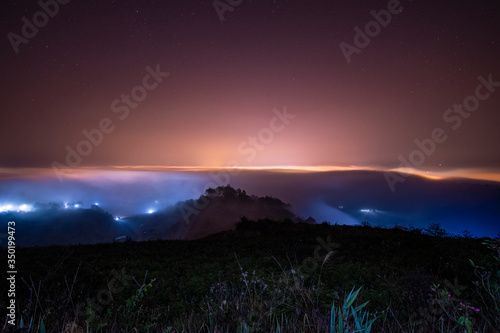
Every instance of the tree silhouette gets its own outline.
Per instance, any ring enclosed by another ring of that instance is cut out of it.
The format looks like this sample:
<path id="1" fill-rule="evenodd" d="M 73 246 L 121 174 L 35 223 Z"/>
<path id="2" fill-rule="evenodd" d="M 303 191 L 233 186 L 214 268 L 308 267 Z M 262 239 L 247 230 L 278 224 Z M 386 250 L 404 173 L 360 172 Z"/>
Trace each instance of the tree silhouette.
<path id="1" fill-rule="evenodd" d="M 428 227 L 423 230 L 428 234 L 432 236 L 439 237 L 445 237 L 449 235 L 449 233 L 443 228 L 442 228 L 440 223 L 430 223 Z"/>

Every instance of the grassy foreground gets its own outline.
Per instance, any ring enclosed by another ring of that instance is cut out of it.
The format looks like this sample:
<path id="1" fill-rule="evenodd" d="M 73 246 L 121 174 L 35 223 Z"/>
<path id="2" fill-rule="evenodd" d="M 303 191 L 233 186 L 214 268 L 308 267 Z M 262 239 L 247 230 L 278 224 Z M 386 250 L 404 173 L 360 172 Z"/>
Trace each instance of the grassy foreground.
<path id="1" fill-rule="evenodd" d="M 500 281 L 499 240 L 448 236 L 439 233 L 431 236 L 419 229 L 406 230 L 399 228 L 388 229 L 363 226 L 316 225 L 301 223 L 242 220 L 235 230 L 192 241 L 165 241 L 131 242 L 63 247 L 17 248 L 17 307 L 16 328 L 2 322 L 2 331 L 41 332 L 355 332 L 447 332 L 496 332 L 500 324 Z M 3 288 L 0 306 L 5 310 L 7 289 Z"/>

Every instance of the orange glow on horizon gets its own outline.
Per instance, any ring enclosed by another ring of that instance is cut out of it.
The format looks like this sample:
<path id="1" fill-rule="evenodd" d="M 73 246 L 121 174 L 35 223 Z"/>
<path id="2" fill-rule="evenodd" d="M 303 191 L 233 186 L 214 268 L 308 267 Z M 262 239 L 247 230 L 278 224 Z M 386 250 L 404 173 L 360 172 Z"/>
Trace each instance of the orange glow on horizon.
<path id="1" fill-rule="evenodd" d="M 500 182 L 500 170 L 476 169 L 464 169 L 429 171 L 405 168 L 395 168 L 389 169 L 381 167 L 369 166 L 301 166 L 294 165 L 260 166 L 239 166 L 231 167 L 209 166 L 191 166 L 133 165 L 121 165 L 119 166 L 94 166 L 74 168 L 69 169 L 64 173 L 64 177 L 72 179 L 84 179 L 88 177 L 92 177 L 97 172 L 104 172 L 106 173 L 116 171 L 123 172 L 127 171 L 132 172 L 203 172 L 228 170 L 249 171 L 262 171 L 292 173 L 313 173 L 343 171 L 366 171 L 389 172 L 395 172 L 414 175 L 430 179 L 437 180 L 459 178 L 464 178 L 487 181 Z M 47 177 L 57 176 L 52 168 L 0 168 L 0 179 L 13 179 L 17 178 L 40 179 Z"/>

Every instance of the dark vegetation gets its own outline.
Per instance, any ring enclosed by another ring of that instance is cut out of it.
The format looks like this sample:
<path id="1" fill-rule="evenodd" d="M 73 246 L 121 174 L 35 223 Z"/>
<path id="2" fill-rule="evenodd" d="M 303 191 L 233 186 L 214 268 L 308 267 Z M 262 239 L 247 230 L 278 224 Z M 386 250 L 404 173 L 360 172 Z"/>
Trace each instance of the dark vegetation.
<path id="1" fill-rule="evenodd" d="M 500 325 L 499 282 L 498 240 L 451 237 L 438 224 L 430 225 L 427 230 L 371 227 L 367 222 L 362 226 L 295 223 L 288 219 L 280 221 L 262 220 L 253 221 L 243 218 L 234 230 L 217 233 L 201 239 L 187 241 L 167 240 L 89 245 L 17 248 L 17 285 L 18 325 L 22 316 L 24 331 L 39 332 L 42 328 L 49 332 L 224 332 L 330 332 L 332 302 L 337 309 L 352 289 L 362 287 L 353 306 L 369 301 L 365 308 L 375 320 L 372 327 L 373 332 L 495 332 Z M 348 325 L 342 332 L 352 332 L 355 324 L 352 318 L 342 313 L 342 306 L 337 312 L 337 317 L 344 315 Z M 5 309 L 5 299 L 2 297 L 1 307 Z"/>

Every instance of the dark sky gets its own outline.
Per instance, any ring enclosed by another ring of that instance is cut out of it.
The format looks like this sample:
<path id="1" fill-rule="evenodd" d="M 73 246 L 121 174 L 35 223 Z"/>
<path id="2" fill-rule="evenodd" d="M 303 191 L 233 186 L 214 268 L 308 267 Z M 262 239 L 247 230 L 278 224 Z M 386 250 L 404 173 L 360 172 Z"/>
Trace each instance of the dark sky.
<path id="1" fill-rule="evenodd" d="M 417 147 L 415 140 L 429 139 L 436 128 L 442 141 L 428 146 L 427 154 L 415 152 L 412 166 L 422 170 L 463 170 L 475 168 L 494 173 L 500 166 L 500 111 L 500 84 L 479 87 L 479 77 L 500 83 L 500 7 L 497 1 L 408 1 L 296 1 L 243 1 L 225 13 L 222 23 L 212 1 L 176 1 L 134 0 L 84 1 L 73 0 L 59 7 L 57 11 L 35 35 L 14 47 L 9 39 L 15 34 L 23 39 L 23 16 L 30 22 L 44 18 L 40 4 L 35 1 L 10 1 L 2 6 L 1 19 L 2 34 L 0 83 L 2 114 L 0 125 L 0 168 L 46 168 L 55 162 L 68 166 L 223 166 L 232 160 L 243 166 L 350 166 L 390 168 L 399 166 L 399 154 L 407 160 Z M 383 26 L 371 24 L 371 41 L 353 53 L 349 64 L 342 51 L 341 42 L 353 45 L 357 26 L 362 30 L 374 18 L 370 11 L 387 11 L 389 6 L 392 11 Z M 143 100 L 129 107 L 119 98 L 133 91 Z M 467 101 L 475 111 L 446 111 Z M 94 144 L 85 143 L 84 129 L 94 134 Z M 155 70 L 168 73 L 155 78 L 145 76 Z M 68 165 L 68 148 L 80 156 L 69 158 L 75 165 Z M 274 119 L 285 110 L 290 115 L 285 119 Z M 101 126 L 110 133 L 91 131 Z"/>

